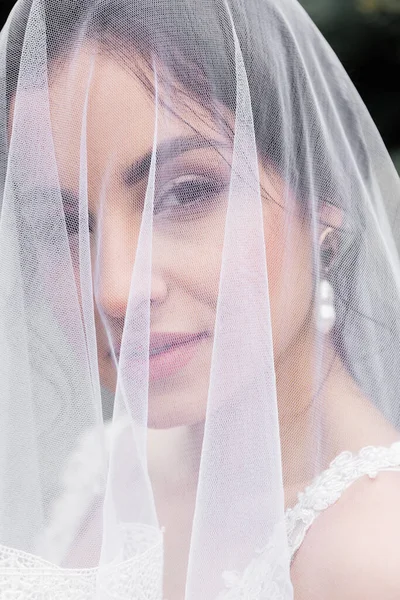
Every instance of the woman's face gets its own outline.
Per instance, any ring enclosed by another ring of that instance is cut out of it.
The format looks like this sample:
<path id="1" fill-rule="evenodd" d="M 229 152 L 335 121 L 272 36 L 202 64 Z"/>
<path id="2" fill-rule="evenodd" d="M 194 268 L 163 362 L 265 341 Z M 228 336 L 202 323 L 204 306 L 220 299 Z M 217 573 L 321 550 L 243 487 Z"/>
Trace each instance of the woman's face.
<path id="1" fill-rule="evenodd" d="M 157 165 L 155 181 L 152 256 L 150 332 L 149 423 L 151 427 L 164 428 L 204 421 L 205 415 L 224 235 L 224 229 L 231 168 L 232 142 L 223 128 L 210 113 L 185 96 L 186 106 L 176 104 L 176 116 L 171 110 L 171 103 L 159 104 L 157 134 Z M 78 206 L 81 160 L 82 118 L 87 100 L 86 147 L 93 279 L 95 283 L 96 329 L 101 384 L 113 391 L 116 385 L 115 353 L 117 360 L 121 349 L 122 331 L 127 318 L 128 302 L 146 191 L 155 129 L 155 101 L 137 77 L 108 57 L 82 50 L 71 62 L 67 61 L 53 73 L 50 83 L 50 111 L 57 165 L 65 203 L 66 223 L 76 223 Z M 310 234 L 307 227 L 296 213 L 295 201 L 289 207 L 285 206 L 282 182 L 277 175 L 259 165 L 263 194 L 264 225 L 275 360 L 276 366 L 287 355 L 309 317 L 312 295 Z M 77 245 L 77 230 L 70 226 L 69 233 L 71 246 Z M 76 260 L 74 270 L 78 282 L 79 268 Z"/>

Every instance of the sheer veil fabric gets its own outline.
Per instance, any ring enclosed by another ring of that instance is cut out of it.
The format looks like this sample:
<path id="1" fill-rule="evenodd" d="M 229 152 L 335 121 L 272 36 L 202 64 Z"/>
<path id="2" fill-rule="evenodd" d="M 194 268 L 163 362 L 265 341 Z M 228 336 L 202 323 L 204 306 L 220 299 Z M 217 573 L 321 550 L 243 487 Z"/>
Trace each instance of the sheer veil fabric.
<path id="1" fill-rule="evenodd" d="M 293 597 L 294 548 L 287 533 L 300 495 L 339 456 L 335 471 L 371 476 L 368 460 L 392 470 L 398 466 L 400 342 L 399 179 L 374 124 L 338 59 L 295 0 L 19 0 L 0 36 L 0 388 L 1 410 L 0 463 L 0 591 L 18 599 L 289 600 Z M 362 451 L 368 466 L 355 469 L 352 457 Z M 319 526 L 319 543 L 329 545 L 329 527 Z"/>

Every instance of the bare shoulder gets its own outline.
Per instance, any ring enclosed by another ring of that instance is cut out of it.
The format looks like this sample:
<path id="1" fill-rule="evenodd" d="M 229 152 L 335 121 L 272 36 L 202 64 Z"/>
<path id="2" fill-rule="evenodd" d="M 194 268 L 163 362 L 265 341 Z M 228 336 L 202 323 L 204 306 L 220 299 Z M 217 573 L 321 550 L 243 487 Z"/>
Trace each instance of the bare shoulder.
<path id="1" fill-rule="evenodd" d="M 375 480 L 364 477 L 352 485 L 337 503 L 319 516 L 309 531 L 292 565 L 292 576 L 295 592 L 295 600 L 374 600 L 399 600 L 400 593 L 400 472 L 381 472 Z"/>

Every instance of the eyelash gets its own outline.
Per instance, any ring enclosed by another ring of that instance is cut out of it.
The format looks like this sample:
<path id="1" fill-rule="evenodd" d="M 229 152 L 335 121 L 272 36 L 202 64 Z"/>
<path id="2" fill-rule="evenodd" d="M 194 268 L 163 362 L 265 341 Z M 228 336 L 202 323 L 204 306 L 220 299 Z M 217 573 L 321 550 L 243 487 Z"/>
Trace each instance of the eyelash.
<path id="1" fill-rule="evenodd" d="M 66 228 L 68 236 L 76 235 L 79 234 L 79 215 L 77 211 L 71 210 L 64 208 L 65 220 Z M 93 219 L 92 215 L 89 214 L 88 219 L 89 232 L 93 233 L 94 230 Z"/>
<path id="2" fill-rule="evenodd" d="M 205 202 L 213 199 L 221 193 L 226 187 L 226 183 L 220 179 L 203 177 L 185 176 L 171 183 L 155 198 L 154 205 L 154 216 L 158 215 L 166 211 L 172 213 L 175 211 L 187 213 L 203 206 Z M 79 231 L 79 216 L 76 210 L 65 207 L 65 222 L 68 236 L 78 235 Z M 93 233 L 94 229 L 94 220 L 91 214 L 88 216 L 89 233 Z M 170 196 L 175 196 L 178 201 L 173 203 L 165 200 Z"/>
<path id="3" fill-rule="evenodd" d="M 161 192 L 155 200 L 154 205 L 154 215 L 160 214 L 161 212 L 179 210 L 189 211 L 204 205 L 205 202 L 213 199 L 221 193 L 226 187 L 226 183 L 221 179 L 191 176 L 185 176 L 167 185 Z M 175 196 L 178 202 L 168 203 L 165 199 L 169 196 Z"/>

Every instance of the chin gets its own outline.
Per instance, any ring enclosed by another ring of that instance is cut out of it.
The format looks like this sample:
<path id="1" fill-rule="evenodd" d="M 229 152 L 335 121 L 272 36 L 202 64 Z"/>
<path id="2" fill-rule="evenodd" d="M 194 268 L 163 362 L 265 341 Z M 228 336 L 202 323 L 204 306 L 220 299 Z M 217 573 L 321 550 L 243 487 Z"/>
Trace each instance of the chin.
<path id="1" fill-rule="evenodd" d="M 189 406 L 187 400 L 190 396 L 193 400 L 194 394 L 187 393 L 183 399 L 176 396 L 169 398 L 162 398 L 158 397 L 156 401 L 149 398 L 148 427 L 152 429 L 169 429 L 186 426 L 189 427 L 201 424 L 205 421 L 206 415 L 206 400 L 199 398 L 197 402 L 192 400 Z"/>
<path id="2" fill-rule="evenodd" d="M 209 365 L 207 359 L 206 366 L 200 375 L 197 371 L 197 376 L 189 377 L 186 373 L 183 377 L 169 378 L 158 381 L 149 382 L 148 411 L 148 427 L 152 429 L 165 430 L 185 426 L 194 426 L 204 423 L 206 417 L 209 379 L 208 375 Z M 112 395 L 116 393 L 116 370 L 112 361 L 108 360 L 99 364 L 101 375 L 101 386 Z"/>

